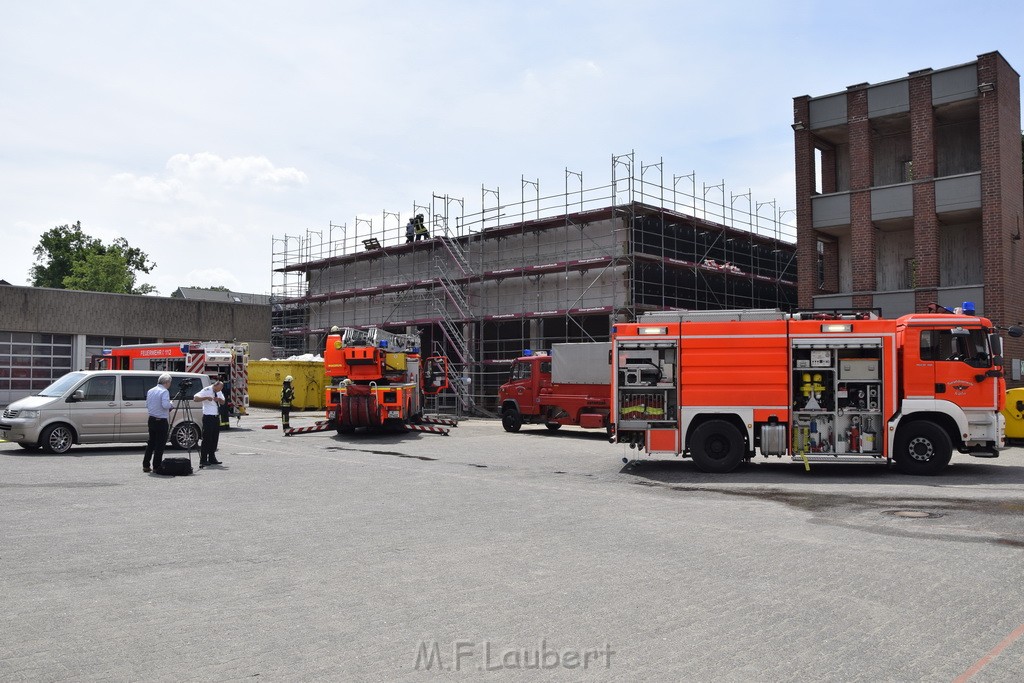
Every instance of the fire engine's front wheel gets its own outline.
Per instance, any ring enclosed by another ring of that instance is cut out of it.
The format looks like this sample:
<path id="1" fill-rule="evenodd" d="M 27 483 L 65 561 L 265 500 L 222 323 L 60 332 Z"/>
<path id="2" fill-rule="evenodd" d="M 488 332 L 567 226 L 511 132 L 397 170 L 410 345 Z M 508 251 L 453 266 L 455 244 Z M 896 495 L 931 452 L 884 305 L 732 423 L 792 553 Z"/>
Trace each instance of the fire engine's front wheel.
<path id="1" fill-rule="evenodd" d="M 518 432 L 522 425 L 522 417 L 517 408 L 506 408 L 502 413 L 502 425 L 506 432 Z"/>
<path id="2" fill-rule="evenodd" d="M 894 445 L 894 459 L 899 470 L 907 474 L 918 475 L 936 475 L 950 462 L 952 454 L 952 445 L 949 435 L 939 426 L 931 422 L 921 421 L 901 426 Z"/>
<path id="3" fill-rule="evenodd" d="M 714 473 L 726 473 L 735 469 L 743 460 L 745 453 L 744 440 L 738 429 L 726 420 L 710 420 L 698 426 L 694 431 L 690 439 L 691 456 L 698 468 L 705 472 Z"/>

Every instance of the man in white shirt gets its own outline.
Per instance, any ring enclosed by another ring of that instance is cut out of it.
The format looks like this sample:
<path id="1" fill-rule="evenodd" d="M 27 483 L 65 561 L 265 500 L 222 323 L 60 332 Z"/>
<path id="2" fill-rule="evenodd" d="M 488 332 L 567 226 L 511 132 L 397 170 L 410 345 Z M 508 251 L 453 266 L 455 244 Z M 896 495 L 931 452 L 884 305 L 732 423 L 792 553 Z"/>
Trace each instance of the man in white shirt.
<path id="1" fill-rule="evenodd" d="M 168 389 L 172 380 L 169 374 L 165 373 L 159 376 L 157 385 L 148 390 L 146 400 L 148 415 L 148 424 L 149 438 L 145 452 L 143 466 L 143 472 L 150 472 L 150 462 L 152 456 L 153 470 L 158 473 L 160 472 L 164 447 L 168 439 L 168 420 L 169 412 L 172 407 Z"/>
<path id="2" fill-rule="evenodd" d="M 200 451 L 200 469 L 209 465 L 218 465 L 223 464 L 215 456 L 219 439 L 220 420 L 219 409 L 225 402 L 225 398 L 222 392 L 223 382 L 218 380 L 211 385 L 201 390 L 194 395 L 194 400 L 202 403 L 203 416 L 202 429 L 202 441 Z"/>

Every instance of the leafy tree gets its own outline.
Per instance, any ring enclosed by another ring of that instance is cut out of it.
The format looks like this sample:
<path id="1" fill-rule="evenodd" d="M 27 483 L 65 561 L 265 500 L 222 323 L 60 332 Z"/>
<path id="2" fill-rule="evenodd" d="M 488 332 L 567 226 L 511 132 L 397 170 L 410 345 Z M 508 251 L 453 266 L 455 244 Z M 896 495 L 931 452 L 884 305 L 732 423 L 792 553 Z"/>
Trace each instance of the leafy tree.
<path id="1" fill-rule="evenodd" d="M 79 221 L 72 226 L 66 225 L 58 226 L 42 234 L 39 243 L 32 249 L 38 263 L 31 268 L 31 285 L 37 287 L 64 288 L 63 279 L 70 274 L 75 262 L 83 259 L 86 254 L 96 252 L 103 246 L 101 241 L 85 234 Z"/>
<path id="2" fill-rule="evenodd" d="M 71 274 L 64 278 L 63 283 L 65 289 L 130 294 L 146 294 L 156 291 L 152 285 L 146 284 L 135 287 L 136 275 L 129 267 L 127 259 L 119 249 L 113 248 L 104 253 L 88 253 L 85 258 L 74 263 Z"/>
<path id="3" fill-rule="evenodd" d="M 33 250 L 37 263 L 31 270 L 31 282 L 32 286 L 118 293 L 147 294 L 157 291 L 151 284 L 136 285 L 136 270 L 147 274 L 155 267 L 155 263 L 150 262 L 146 253 L 135 247 L 130 246 L 126 239 L 121 237 L 106 245 L 100 240 L 84 233 L 80 221 L 71 226 L 67 225 L 58 226 L 44 233 Z"/>

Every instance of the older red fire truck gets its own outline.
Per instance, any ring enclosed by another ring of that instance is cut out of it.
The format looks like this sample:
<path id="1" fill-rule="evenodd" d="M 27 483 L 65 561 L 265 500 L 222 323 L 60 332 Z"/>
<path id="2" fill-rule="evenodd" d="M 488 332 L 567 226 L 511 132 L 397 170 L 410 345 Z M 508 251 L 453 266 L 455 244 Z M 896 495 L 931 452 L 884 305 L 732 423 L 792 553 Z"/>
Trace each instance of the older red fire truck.
<path id="1" fill-rule="evenodd" d="M 610 345 L 607 341 L 553 344 L 550 353 L 528 351 L 513 362 L 508 381 L 499 388 L 499 398 L 503 428 L 509 432 L 517 432 L 524 423 L 541 423 L 554 432 L 564 425 L 573 425 L 591 429 L 610 429 L 611 396 L 610 389 Z"/>
<path id="2" fill-rule="evenodd" d="M 1004 444 L 1002 340 L 990 319 L 966 314 L 915 314 L 883 320 L 874 312 L 788 314 L 772 310 L 677 311 L 643 314 L 636 323 L 616 323 L 612 335 L 613 357 L 612 390 L 615 402 L 615 440 L 652 457 L 689 456 L 703 472 L 728 472 L 757 455 L 790 457 L 795 461 L 891 461 L 906 474 L 937 474 L 949 463 L 953 450 L 978 457 L 997 457 Z M 1009 334 L 1020 337 L 1021 328 L 1011 326 Z"/>

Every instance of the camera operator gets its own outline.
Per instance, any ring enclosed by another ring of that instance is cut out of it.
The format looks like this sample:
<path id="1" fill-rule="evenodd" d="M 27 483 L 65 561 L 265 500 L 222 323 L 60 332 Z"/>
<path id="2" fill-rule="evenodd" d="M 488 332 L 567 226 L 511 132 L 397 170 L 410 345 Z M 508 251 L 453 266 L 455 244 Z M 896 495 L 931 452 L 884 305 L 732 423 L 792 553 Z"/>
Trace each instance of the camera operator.
<path id="1" fill-rule="evenodd" d="M 222 392 L 224 382 L 217 380 L 211 385 L 202 389 L 194 395 L 194 400 L 202 403 L 203 416 L 202 425 L 202 440 L 200 452 L 200 469 L 209 465 L 218 465 L 223 464 L 215 456 L 219 440 L 220 418 L 220 406 L 225 403 L 225 398 Z"/>
<path id="2" fill-rule="evenodd" d="M 157 385 L 148 390 L 146 400 L 148 415 L 148 426 L 149 438 L 145 452 L 143 466 L 143 472 L 150 472 L 150 462 L 152 457 L 153 471 L 160 472 L 164 448 L 168 438 L 168 418 L 172 405 L 168 389 L 172 381 L 170 374 L 164 373 L 159 376 Z"/>

